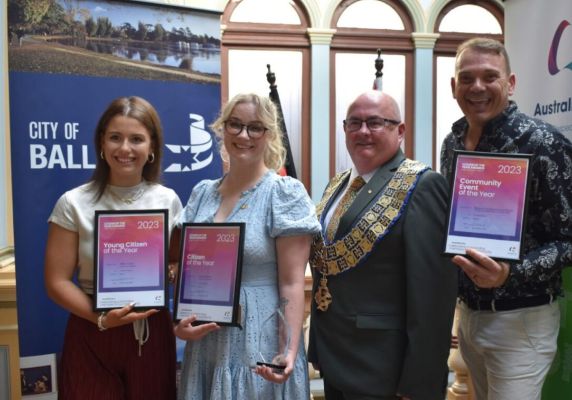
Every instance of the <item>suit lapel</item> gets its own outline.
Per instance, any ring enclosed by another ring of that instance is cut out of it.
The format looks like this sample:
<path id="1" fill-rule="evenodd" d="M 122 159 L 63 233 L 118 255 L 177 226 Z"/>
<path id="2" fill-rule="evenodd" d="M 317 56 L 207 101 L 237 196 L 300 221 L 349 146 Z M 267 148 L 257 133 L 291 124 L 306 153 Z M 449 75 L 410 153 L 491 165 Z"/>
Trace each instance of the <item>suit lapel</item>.
<path id="1" fill-rule="evenodd" d="M 341 218 L 335 237 L 336 240 L 347 234 L 356 220 L 360 217 L 370 204 L 378 199 L 381 193 L 390 180 L 405 157 L 400 149 L 392 160 L 380 167 L 359 193 L 345 214 Z"/>

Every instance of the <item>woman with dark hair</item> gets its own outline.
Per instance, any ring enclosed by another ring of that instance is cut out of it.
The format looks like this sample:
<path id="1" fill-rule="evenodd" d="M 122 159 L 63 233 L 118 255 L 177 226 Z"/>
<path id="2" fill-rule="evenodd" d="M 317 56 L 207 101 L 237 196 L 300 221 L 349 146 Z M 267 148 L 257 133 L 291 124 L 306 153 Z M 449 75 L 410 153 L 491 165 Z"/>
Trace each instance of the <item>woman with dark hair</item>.
<path id="1" fill-rule="evenodd" d="M 308 260 L 312 235 L 320 230 L 314 206 L 301 182 L 290 177 L 279 176 L 275 171 L 283 165 L 285 152 L 275 106 L 269 98 L 251 94 L 240 94 L 224 106 L 218 119 L 213 123 L 212 128 L 223 142 L 228 171 L 221 179 L 203 181 L 196 185 L 183 212 L 181 221 L 198 222 L 246 222 L 240 297 L 242 315 L 241 328 L 220 326 L 216 323 L 196 324 L 197 316 L 182 319 L 175 329 L 175 334 L 186 342 L 179 397 L 184 400 L 309 399 L 308 367 L 302 340 L 302 324 L 304 312 L 304 272 Z M 265 345 L 280 341 L 271 328 L 278 326 L 278 315 L 282 315 L 291 332 L 290 341 L 275 345 L 275 352 L 262 354 Z M 266 366 L 256 364 L 261 361 L 282 366 L 282 371 Z"/>
<path id="2" fill-rule="evenodd" d="M 163 141 L 161 124 L 156 111 L 146 100 L 138 97 L 123 97 L 114 100 L 102 115 L 95 131 L 95 146 L 98 160 L 93 176 L 89 182 L 64 193 L 57 202 L 49 218 L 49 228 L 45 259 L 45 284 L 49 298 L 70 312 L 65 335 L 59 380 L 59 399 L 118 399 L 174 399 L 176 395 L 175 373 L 176 367 L 175 342 L 169 310 L 152 310 L 137 312 L 129 305 L 103 313 L 93 312 L 94 232 L 95 210 L 121 210 L 168 209 L 169 232 L 178 218 L 183 206 L 174 191 L 159 184 Z M 77 272 L 77 285 L 73 279 Z"/>

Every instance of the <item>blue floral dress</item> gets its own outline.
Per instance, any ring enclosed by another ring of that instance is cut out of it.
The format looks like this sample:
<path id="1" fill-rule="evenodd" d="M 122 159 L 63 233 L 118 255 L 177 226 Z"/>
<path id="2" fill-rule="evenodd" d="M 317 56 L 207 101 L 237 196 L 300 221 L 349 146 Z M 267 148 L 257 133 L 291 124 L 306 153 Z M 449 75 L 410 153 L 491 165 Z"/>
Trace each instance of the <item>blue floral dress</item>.
<path id="1" fill-rule="evenodd" d="M 210 333 L 200 340 L 188 342 L 185 348 L 178 399 L 193 400 L 267 400 L 272 399 L 305 400 L 310 398 L 307 361 L 301 336 L 294 372 L 284 384 L 276 384 L 265 380 L 253 372 L 251 368 L 258 360 L 260 327 L 279 306 L 279 301 L 275 239 L 280 236 L 299 235 L 305 234 L 312 235 L 320 231 L 320 227 L 315 214 L 315 208 L 301 182 L 289 177 L 280 177 L 273 171 L 268 171 L 255 187 L 243 193 L 225 222 L 246 222 L 240 301 L 242 309 L 242 329 L 235 327 L 225 327 Z M 218 188 L 222 180 L 204 180 L 195 187 L 183 212 L 182 222 L 212 222 L 221 202 Z"/>

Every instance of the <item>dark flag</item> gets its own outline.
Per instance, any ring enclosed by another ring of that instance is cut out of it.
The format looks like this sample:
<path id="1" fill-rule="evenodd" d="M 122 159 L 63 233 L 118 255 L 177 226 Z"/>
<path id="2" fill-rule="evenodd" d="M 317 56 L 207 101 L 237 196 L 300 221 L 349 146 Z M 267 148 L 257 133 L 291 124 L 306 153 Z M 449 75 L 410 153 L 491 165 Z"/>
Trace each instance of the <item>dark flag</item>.
<path id="1" fill-rule="evenodd" d="M 375 61 L 375 67 L 376 71 L 375 76 L 376 77 L 373 84 L 373 90 L 383 91 L 382 90 L 382 78 L 383 60 L 380 55 L 381 55 L 381 49 L 377 49 L 377 58 Z"/>
<path id="2" fill-rule="evenodd" d="M 286 150 L 286 158 L 284 168 L 285 174 L 294 178 L 297 178 L 297 176 L 293 159 L 291 149 L 287 132 L 284 120 L 283 113 L 279 96 L 277 89 L 277 85 L 275 83 L 276 79 L 275 75 L 270 68 L 270 64 L 267 64 L 268 72 L 266 75 L 270 90 L 269 95 L 270 98 L 277 108 L 280 126 L 283 133 L 283 140 L 284 146 Z"/>

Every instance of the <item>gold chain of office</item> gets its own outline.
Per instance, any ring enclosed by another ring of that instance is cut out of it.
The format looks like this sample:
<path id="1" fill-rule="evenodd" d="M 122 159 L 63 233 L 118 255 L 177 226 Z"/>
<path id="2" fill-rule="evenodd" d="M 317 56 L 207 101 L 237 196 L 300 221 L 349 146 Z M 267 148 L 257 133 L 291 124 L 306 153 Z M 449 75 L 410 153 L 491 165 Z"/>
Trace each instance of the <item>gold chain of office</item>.
<path id="1" fill-rule="evenodd" d="M 326 311 L 332 300 L 331 295 L 327 287 L 327 276 L 335 275 L 357 266 L 368 256 L 377 242 L 383 238 L 401 215 L 405 205 L 420 176 L 429 167 L 417 161 L 406 159 L 401 164 L 377 201 L 354 225 L 350 232 L 338 240 L 326 245 L 322 234 L 314 235 L 310 263 L 322 275 L 320 284 L 315 293 L 315 299 L 318 309 Z M 335 176 L 327 188 L 322 199 L 316 208 L 318 218 L 320 218 L 330 198 L 347 178 L 350 171 Z"/>

